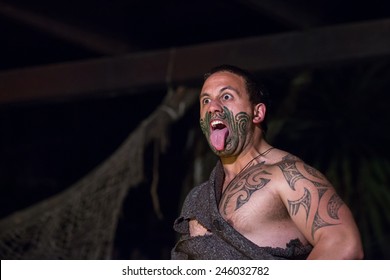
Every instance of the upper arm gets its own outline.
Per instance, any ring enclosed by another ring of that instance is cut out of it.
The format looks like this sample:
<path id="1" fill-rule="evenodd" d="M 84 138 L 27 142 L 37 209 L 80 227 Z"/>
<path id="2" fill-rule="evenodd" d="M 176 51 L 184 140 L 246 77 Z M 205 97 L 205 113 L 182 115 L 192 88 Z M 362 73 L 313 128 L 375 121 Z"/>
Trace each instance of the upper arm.
<path id="1" fill-rule="evenodd" d="M 290 216 L 293 221 L 309 242 L 315 246 L 320 240 L 323 242 L 332 242 L 338 239 L 345 241 L 349 239 L 351 241 L 360 242 L 359 234 L 354 220 L 350 210 L 338 195 L 336 191 L 322 173 L 300 161 L 284 161 L 278 165 L 281 172 L 281 179 L 284 182 L 279 189 L 280 196 L 287 209 Z"/>

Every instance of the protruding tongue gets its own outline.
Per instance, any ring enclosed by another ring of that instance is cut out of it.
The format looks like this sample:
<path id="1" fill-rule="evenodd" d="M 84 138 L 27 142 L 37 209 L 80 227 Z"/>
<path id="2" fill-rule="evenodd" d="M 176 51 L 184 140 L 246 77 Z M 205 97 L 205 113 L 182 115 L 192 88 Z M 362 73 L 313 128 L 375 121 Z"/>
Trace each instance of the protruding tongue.
<path id="1" fill-rule="evenodd" d="M 224 150 L 225 145 L 225 141 L 227 137 L 229 132 L 226 126 L 222 129 L 216 129 L 213 131 L 212 132 L 210 138 L 211 142 L 215 149 L 219 151 Z"/>

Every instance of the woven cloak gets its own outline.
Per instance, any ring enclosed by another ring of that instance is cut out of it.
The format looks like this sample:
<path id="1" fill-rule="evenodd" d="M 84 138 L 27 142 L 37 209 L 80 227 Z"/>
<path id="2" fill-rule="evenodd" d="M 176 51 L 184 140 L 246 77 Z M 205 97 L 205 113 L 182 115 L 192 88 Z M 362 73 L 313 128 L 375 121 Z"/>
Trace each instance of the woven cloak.
<path id="1" fill-rule="evenodd" d="M 175 231 L 180 234 L 180 239 L 172 250 L 171 255 L 171 259 L 214 259 L 218 260 L 227 259 L 235 260 L 244 259 L 261 259 L 265 260 L 276 259 L 305 259 L 312 250 L 312 245 L 304 246 L 298 239 L 290 241 L 285 248 L 260 247 L 247 239 L 226 222 L 220 214 L 218 208 L 218 203 L 220 199 L 224 174 L 221 162 L 219 161 L 212 172 L 208 181 L 192 189 L 184 202 L 180 217 L 175 220 L 174 227 Z M 212 233 L 202 236 L 190 237 L 189 232 L 189 219 L 195 219 Z"/>

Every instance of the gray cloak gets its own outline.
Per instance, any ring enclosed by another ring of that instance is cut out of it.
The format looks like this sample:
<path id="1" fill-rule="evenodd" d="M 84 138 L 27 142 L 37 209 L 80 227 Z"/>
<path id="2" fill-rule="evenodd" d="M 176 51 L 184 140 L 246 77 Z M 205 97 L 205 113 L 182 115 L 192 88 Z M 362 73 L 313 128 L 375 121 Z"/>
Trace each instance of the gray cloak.
<path id="1" fill-rule="evenodd" d="M 218 208 L 218 203 L 221 197 L 221 192 L 224 174 L 221 162 L 219 161 L 212 172 L 208 181 L 192 189 L 186 198 L 184 202 L 181 214 L 174 222 L 174 230 L 180 234 L 180 238 L 172 250 L 171 255 L 171 259 L 212 259 L 217 260 L 228 259 L 232 260 L 247 259 L 305 259 L 312 250 L 312 245 L 304 246 L 298 239 L 292 240 L 288 243 L 286 248 L 260 247 L 244 237 L 229 224 L 224 219 L 220 214 Z M 189 232 L 189 219 L 195 219 L 212 233 L 202 236 L 190 237 Z"/>

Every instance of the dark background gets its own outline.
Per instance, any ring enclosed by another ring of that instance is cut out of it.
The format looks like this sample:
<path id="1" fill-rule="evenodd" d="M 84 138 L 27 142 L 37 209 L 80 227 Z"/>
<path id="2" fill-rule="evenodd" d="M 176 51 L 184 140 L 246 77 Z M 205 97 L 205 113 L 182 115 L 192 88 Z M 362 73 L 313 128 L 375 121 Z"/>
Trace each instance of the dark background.
<path id="1" fill-rule="evenodd" d="M 356 23 L 363 24 L 390 20 L 390 4 L 386 1 L 295 0 L 173 1 L 90 1 L 1 0 L 0 5 L 0 84 L 9 73 L 20 75 L 20 84 L 24 83 L 23 77 L 28 77 L 30 69 L 44 69 L 48 66 L 91 61 L 97 59 L 125 59 L 128 55 L 152 53 L 156 51 L 234 41 L 240 44 L 241 40 L 297 32 L 317 31 L 323 28 Z M 266 69 L 254 69 L 272 95 L 273 105 L 270 114 L 274 121 L 270 126 L 272 143 L 300 156 L 329 176 L 343 197 L 351 206 L 363 235 L 367 259 L 389 258 L 389 213 L 385 206 L 389 203 L 389 112 L 390 61 L 388 52 L 343 58 L 308 67 L 303 62 L 299 67 L 277 66 Z M 25 96 L 17 91 L 0 93 L 0 218 L 62 192 L 111 155 L 130 133 L 157 108 L 171 84 L 159 83 L 135 90 L 99 89 L 87 94 L 43 95 L 36 93 Z M 157 259 L 168 258 L 176 237 L 172 230 L 172 222 L 178 215 L 183 196 L 187 189 L 184 182 L 195 155 L 186 151 L 189 134 L 196 133 L 198 138 L 197 108 L 193 107 L 171 130 L 168 150 L 161 156 L 159 194 L 164 218 L 159 220 L 153 209 L 149 191 L 152 175 L 150 168 L 153 156 L 152 147 L 145 151 L 146 172 L 144 184 L 130 190 L 120 215 L 113 258 Z M 206 68 L 198 67 L 192 58 L 188 57 L 187 69 L 198 69 L 198 75 L 187 81 L 175 80 L 175 85 L 200 86 L 201 77 Z M 375 45 L 388 44 L 388 39 L 379 37 L 369 43 Z M 319 41 L 316 46 L 319 50 L 329 42 Z M 287 55 L 294 57 L 299 50 L 292 49 Z M 155 76 L 159 69 L 150 69 L 150 77 Z M 382 27 L 390 33 L 387 23 Z M 35 85 L 30 79 L 26 85 Z M 245 61 L 240 66 L 248 66 Z"/>

